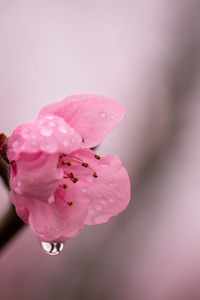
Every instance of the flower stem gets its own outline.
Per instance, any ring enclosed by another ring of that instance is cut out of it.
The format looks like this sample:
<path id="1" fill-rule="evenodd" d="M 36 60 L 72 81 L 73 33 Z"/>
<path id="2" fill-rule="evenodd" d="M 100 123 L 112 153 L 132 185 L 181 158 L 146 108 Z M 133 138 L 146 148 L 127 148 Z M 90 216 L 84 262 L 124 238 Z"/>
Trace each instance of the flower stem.
<path id="1" fill-rule="evenodd" d="M 0 251 L 5 247 L 8 242 L 19 232 L 19 230 L 23 228 L 25 224 L 24 223 L 16 214 L 14 206 L 11 204 L 9 208 L 5 214 L 0 221 Z M 10 190 L 9 183 L 9 166 L 5 160 L 0 156 L 0 176 L 1 176 L 4 183 L 9 190 Z"/>
<path id="2" fill-rule="evenodd" d="M 7 162 L 0 156 L 0 176 L 1 176 L 4 183 L 8 189 L 10 189 L 9 184 L 9 166 Z"/>

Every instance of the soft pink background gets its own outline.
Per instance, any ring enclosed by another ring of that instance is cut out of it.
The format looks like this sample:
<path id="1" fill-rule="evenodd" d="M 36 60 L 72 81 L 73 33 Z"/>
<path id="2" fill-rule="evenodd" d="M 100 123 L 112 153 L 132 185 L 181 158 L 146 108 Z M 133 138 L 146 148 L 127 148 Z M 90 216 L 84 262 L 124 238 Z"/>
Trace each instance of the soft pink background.
<path id="1" fill-rule="evenodd" d="M 0 0 L 0 37 L 1 41 L 0 54 L 0 130 L 9 135 L 18 124 L 34 119 L 43 105 L 60 99 L 69 94 L 87 92 L 105 95 L 123 104 L 127 112 L 124 122 L 107 137 L 98 150 L 98 154 L 109 153 L 117 153 L 130 174 L 133 198 L 127 210 L 106 224 L 99 226 L 87 227 L 76 237 L 67 243 L 62 253 L 56 257 L 51 257 L 44 254 L 32 232 L 27 228 L 12 241 L 1 255 L 0 272 L 0 298 L 8 300 L 31 300 L 35 299 L 82 300 L 195 300 L 200 298 L 200 193 L 199 189 L 200 159 L 200 141 L 199 136 L 200 116 L 200 74 L 199 70 L 200 52 L 200 2 L 196 0 L 177 0 L 173 1 L 155 0 L 110 0 L 46 1 L 32 0 L 4 1 Z M 0 208 L 2 215 L 8 204 L 7 192 L 1 184 Z"/>

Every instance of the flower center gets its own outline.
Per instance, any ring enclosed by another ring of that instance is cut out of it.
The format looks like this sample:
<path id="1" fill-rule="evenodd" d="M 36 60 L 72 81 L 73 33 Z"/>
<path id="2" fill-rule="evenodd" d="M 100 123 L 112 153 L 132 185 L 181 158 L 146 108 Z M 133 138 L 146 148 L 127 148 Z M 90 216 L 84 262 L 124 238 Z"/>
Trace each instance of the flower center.
<path id="1" fill-rule="evenodd" d="M 60 186 L 63 190 L 67 190 L 69 189 L 71 184 L 76 184 L 79 180 L 79 178 L 83 178 L 83 176 L 85 177 L 86 175 L 90 177 L 97 178 L 98 176 L 96 172 L 89 164 L 89 163 L 84 161 L 80 158 L 75 156 L 68 155 L 65 153 L 61 153 L 58 158 L 58 162 L 57 166 L 58 168 L 62 168 L 64 172 L 62 183 L 61 182 Z M 96 154 L 94 154 L 94 159 L 100 160 L 100 156 Z M 66 203 L 70 206 L 71 206 L 75 203 L 73 201 L 69 201 Z"/>

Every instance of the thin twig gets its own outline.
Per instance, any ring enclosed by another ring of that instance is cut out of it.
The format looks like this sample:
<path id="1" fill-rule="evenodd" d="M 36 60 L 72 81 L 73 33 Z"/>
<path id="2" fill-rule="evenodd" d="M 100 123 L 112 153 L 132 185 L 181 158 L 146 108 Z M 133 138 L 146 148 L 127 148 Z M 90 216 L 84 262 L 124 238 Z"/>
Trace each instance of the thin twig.
<path id="1" fill-rule="evenodd" d="M 0 156 L 0 176 L 1 176 L 4 183 L 8 189 L 10 189 L 9 184 L 9 166 L 7 162 Z"/>
<path id="2" fill-rule="evenodd" d="M 8 210 L 1 220 L 0 223 L 0 252 L 7 244 L 24 226 L 25 225 L 23 221 L 17 216 L 14 206 L 11 204 Z"/>
<path id="3" fill-rule="evenodd" d="M 24 226 L 25 225 L 23 221 L 17 216 L 14 206 L 11 204 L 9 208 L 5 214 L 0 221 L 0 252 L 7 244 Z M 4 159 L 0 157 L 0 175 L 2 178 L 4 183 L 9 190 L 10 190 L 9 183 L 9 166 L 5 160 Z"/>

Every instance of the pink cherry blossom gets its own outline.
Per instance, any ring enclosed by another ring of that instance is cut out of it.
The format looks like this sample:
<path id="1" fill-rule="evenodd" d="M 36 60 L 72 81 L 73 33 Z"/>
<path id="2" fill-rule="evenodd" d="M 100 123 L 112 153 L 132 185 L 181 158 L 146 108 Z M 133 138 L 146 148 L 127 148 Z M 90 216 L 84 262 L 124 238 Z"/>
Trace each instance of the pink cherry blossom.
<path id="1" fill-rule="evenodd" d="M 107 155 L 100 157 L 88 148 L 96 146 L 109 131 L 121 122 L 124 115 L 124 109 L 120 104 L 102 96 L 90 95 L 72 95 L 57 103 L 48 105 L 41 110 L 37 119 L 29 123 L 18 126 L 11 135 L 8 142 L 8 158 L 11 164 L 10 181 L 10 198 L 16 209 L 18 216 L 29 225 L 40 241 L 53 242 L 63 242 L 77 234 L 85 224 L 90 225 L 104 223 L 125 209 L 130 199 L 130 184 L 127 172 L 122 166 L 119 158 L 115 155 Z"/>

